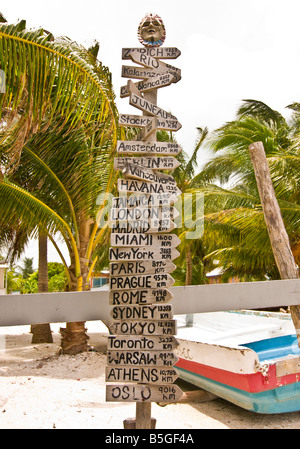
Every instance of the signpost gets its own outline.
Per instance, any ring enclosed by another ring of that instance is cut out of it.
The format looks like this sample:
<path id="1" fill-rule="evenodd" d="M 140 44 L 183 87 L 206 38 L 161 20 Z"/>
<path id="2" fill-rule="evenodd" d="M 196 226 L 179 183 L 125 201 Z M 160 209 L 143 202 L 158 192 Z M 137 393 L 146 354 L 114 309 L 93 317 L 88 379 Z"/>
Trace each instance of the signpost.
<path id="1" fill-rule="evenodd" d="M 157 90 L 178 82 L 181 78 L 181 70 L 160 59 L 176 59 L 181 53 L 176 47 L 161 47 L 164 38 L 148 45 L 145 29 L 141 41 L 145 47 L 122 49 L 122 58 L 139 64 L 139 66 L 122 66 L 122 77 L 141 80 L 135 83 L 130 80 L 121 89 L 120 98 L 129 97 L 129 104 L 142 111 L 143 115 L 119 114 L 119 126 L 140 128 L 141 132 L 131 141 L 117 141 L 117 156 L 114 160 L 114 169 L 121 172 L 121 177 L 118 181 L 118 189 L 120 196 L 113 198 L 110 220 L 111 230 L 109 297 L 112 321 L 108 340 L 106 381 L 115 383 L 106 387 L 106 401 L 136 402 L 136 428 L 151 429 L 151 402 L 175 402 L 184 394 L 174 383 L 178 376 L 173 366 L 178 359 L 173 351 L 179 343 L 174 337 L 176 333 L 176 322 L 173 318 L 172 302 L 173 296 L 168 289 L 175 282 L 171 275 L 176 266 L 172 261 L 180 255 L 176 248 L 180 243 L 179 236 L 170 232 L 176 227 L 173 221 L 179 214 L 173 205 L 181 193 L 173 176 L 160 171 L 174 171 L 180 164 L 175 157 L 183 150 L 177 143 L 156 141 L 156 130 L 176 131 L 182 128 L 176 117 L 157 105 Z M 150 14 L 140 25 L 139 32 L 152 21 L 154 17 Z M 164 35 L 164 27 L 161 19 L 155 16 L 161 24 L 160 34 Z M 128 382 L 125 384 L 114 384 L 119 382 Z"/>

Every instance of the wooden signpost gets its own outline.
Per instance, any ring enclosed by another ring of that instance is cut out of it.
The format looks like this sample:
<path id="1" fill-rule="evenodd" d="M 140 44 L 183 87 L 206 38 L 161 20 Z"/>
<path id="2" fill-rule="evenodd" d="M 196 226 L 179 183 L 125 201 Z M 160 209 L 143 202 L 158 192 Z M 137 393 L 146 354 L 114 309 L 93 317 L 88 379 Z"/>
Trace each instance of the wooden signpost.
<path id="1" fill-rule="evenodd" d="M 173 221 L 179 214 L 173 205 L 181 193 L 173 176 L 162 172 L 175 170 L 180 164 L 175 157 L 183 150 L 177 143 L 156 141 L 156 130 L 178 131 L 181 126 L 176 117 L 157 105 L 157 90 L 178 82 L 181 78 L 181 70 L 160 59 L 176 59 L 181 53 L 176 47 L 160 47 L 164 39 L 150 45 L 143 38 L 143 48 L 123 48 L 122 58 L 136 62 L 138 66 L 122 66 L 122 77 L 141 80 L 135 83 L 130 80 L 120 89 L 121 98 L 129 97 L 129 104 L 142 111 L 143 115 L 119 114 L 119 126 L 132 127 L 142 129 L 133 141 L 117 141 L 117 156 L 114 161 L 114 169 L 121 172 L 121 177 L 118 181 L 119 196 L 113 199 L 111 213 L 111 233 L 109 294 L 112 322 L 108 339 L 106 375 L 106 381 L 115 383 L 106 387 L 106 401 L 118 401 L 137 402 L 135 428 L 151 429 L 151 402 L 177 402 L 183 393 L 174 383 L 178 376 L 174 366 L 178 359 L 173 351 L 179 344 L 174 337 L 176 333 L 176 322 L 173 318 L 172 302 L 173 296 L 168 289 L 175 283 L 170 273 L 177 267 L 172 261 L 180 255 L 176 248 L 180 243 L 178 236 L 170 232 L 176 227 Z"/>

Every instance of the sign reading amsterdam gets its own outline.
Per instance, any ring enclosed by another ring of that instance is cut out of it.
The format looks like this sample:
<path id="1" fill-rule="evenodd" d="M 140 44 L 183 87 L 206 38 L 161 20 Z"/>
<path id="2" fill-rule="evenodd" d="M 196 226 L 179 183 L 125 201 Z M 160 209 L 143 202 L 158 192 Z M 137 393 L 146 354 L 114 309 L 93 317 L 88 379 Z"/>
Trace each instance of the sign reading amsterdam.
<path id="1" fill-rule="evenodd" d="M 179 359 L 174 352 L 179 343 L 174 337 L 176 333 L 176 322 L 173 318 L 172 302 L 173 296 L 168 289 L 175 282 L 171 275 L 177 266 L 172 262 L 180 255 L 176 248 L 180 243 L 179 236 L 170 232 L 177 227 L 173 220 L 180 214 L 173 206 L 181 192 L 178 188 L 174 177 L 166 172 L 175 170 L 180 164 L 176 157 L 183 149 L 175 142 L 157 142 L 157 130 L 176 131 L 182 127 L 176 117 L 157 105 L 157 90 L 178 82 L 181 77 L 181 70 L 160 59 L 176 59 L 181 52 L 175 47 L 160 47 L 165 39 L 163 21 L 158 17 L 150 14 L 141 22 L 138 33 L 143 48 L 126 48 L 122 50 L 122 58 L 132 61 L 140 66 L 122 66 L 122 77 L 131 79 L 121 88 L 120 97 L 129 97 L 129 104 L 141 111 L 143 115 L 119 114 L 119 126 L 133 128 L 130 141 L 117 141 L 117 156 L 114 160 L 114 170 L 119 171 L 118 188 L 119 196 L 113 198 L 110 219 L 111 237 L 109 253 L 109 300 L 112 322 L 108 339 L 106 375 L 106 382 L 127 382 L 132 384 L 108 385 L 106 389 L 106 401 L 123 401 L 140 402 L 137 412 L 141 419 L 149 415 L 145 407 L 147 402 L 175 402 L 181 397 L 183 391 L 171 384 L 179 377 L 173 367 Z M 155 27 L 155 36 L 147 30 Z"/>

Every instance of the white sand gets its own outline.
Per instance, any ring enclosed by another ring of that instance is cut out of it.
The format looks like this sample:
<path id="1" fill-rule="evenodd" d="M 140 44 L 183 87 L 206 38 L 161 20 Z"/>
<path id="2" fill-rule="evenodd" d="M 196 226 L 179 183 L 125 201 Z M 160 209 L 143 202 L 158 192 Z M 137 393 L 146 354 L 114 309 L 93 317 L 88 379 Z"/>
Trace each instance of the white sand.
<path id="1" fill-rule="evenodd" d="M 105 379 L 104 375 L 106 360 L 106 329 L 101 322 L 88 322 L 87 326 L 90 337 L 89 343 L 94 346 L 97 352 L 89 352 L 74 356 L 63 355 L 57 356 L 60 341 L 59 324 L 52 324 L 54 344 L 31 344 L 30 326 L 0 328 L 0 429 L 48 429 L 52 428 L 77 429 L 123 429 L 123 419 L 135 416 L 135 403 L 105 403 Z M 152 416 L 158 421 L 155 429 L 300 429 L 300 412 L 272 415 L 258 415 L 244 410 L 220 399 L 208 402 L 195 404 L 172 404 L 162 407 L 152 403 Z"/>

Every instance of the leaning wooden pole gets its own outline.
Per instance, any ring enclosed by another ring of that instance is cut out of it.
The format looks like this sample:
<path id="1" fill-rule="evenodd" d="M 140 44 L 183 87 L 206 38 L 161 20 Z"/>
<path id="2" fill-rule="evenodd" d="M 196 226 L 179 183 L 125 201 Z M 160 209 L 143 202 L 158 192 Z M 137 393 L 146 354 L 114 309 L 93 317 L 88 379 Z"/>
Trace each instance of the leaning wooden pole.
<path id="1" fill-rule="evenodd" d="M 143 115 L 120 114 L 119 121 L 120 126 L 142 128 L 135 141 L 117 141 L 117 156 L 114 160 L 114 169 L 122 172 L 122 177 L 118 181 L 119 196 L 112 199 L 111 230 L 109 301 L 113 307 L 111 314 L 113 321 L 110 330 L 112 334 L 108 338 L 106 381 L 115 384 L 106 386 L 106 401 L 126 402 L 136 402 L 136 417 L 124 420 L 124 428 L 148 429 L 155 428 L 155 419 L 151 417 L 151 402 L 177 402 L 183 394 L 178 385 L 172 385 L 179 375 L 173 366 L 179 359 L 173 351 L 179 344 L 175 338 L 176 328 L 171 301 L 173 296 L 168 289 L 176 281 L 169 275 L 176 267 L 172 262 L 180 253 L 175 249 L 180 243 L 178 236 L 171 233 L 175 226 L 176 211 L 173 206 L 180 192 L 173 177 L 160 171 L 171 171 L 180 165 L 175 156 L 182 150 L 177 143 L 156 141 L 156 130 L 177 131 L 181 126 L 177 118 L 157 105 L 157 90 L 180 80 L 180 70 L 160 59 L 175 59 L 181 54 L 177 48 L 161 47 L 165 36 L 164 26 L 161 18 L 150 14 L 141 22 L 138 35 L 143 47 L 122 49 L 122 58 L 138 64 L 138 66 L 122 66 L 122 77 L 143 80 L 135 83 L 131 79 L 121 89 L 121 98 L 128 97 L 130 105 L 142 111 Z"/>
<path id="2" fill-rule="evenodd" d="M 299 276 L 299 271 L 297 266 L 291 249 L 288 235 L 286 231 L 278 202 L 276 198 L 275 191 L 272 182 L 268 163 L 262 142 L 255 142 L 249 146 L 250 157 L 253 165 L 264 216 L 274 256 L 280 275 L 281 279 L 297 279 Z M 295 327 L 298 343 L 300 347 L 300 306 L 291 306 L 291 316 Z"/>

